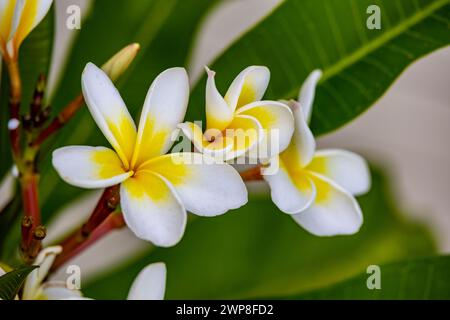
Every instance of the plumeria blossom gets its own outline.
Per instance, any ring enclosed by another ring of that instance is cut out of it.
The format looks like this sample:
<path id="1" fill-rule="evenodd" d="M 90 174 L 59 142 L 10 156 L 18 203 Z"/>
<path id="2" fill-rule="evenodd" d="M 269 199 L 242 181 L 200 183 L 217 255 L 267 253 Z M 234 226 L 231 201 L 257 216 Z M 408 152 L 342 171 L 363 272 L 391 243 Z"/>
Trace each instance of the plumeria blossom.
<path id="1" fill-rule="evenodd" d="M 314 71 L 308 78 L 300 90 L 299 102 L 293 101 L 289 103 L 293 111 L 295 119 L 295 131 L 291 143 L 287 149 L 273 160 L 279 161 L 279 169 L 276 174 L 264 175 L 264 168 L 262 171 L 264 178 L 270 186 L 272 199 L 281 211 L 290 214 L 298 224 L 313 234 L 320 236 L 329 236 L 343 234 L 352 234 L 358 231 L 363 221 L 361 210 L 354 196 L 362 194 L 368 191 L 370 187 L 370 175 L 366 161 L 360 156 L 349 151 L 332 149 L 316 151 L 316 146 L 314 137 L 307 123 L 311 114 L 316 84 L 321 75 L 321 71 Z"/>
<path id="2" fill-rule="evenodd" d="M 46 15 L 52 4 L 53 0 L 0 0 L 0 54 L 6 59 L 12 59 L 16 57 L 21 44 L 26 37 L 42 20 Z"/>
<path id="3" fill-rule="evenodd" d="M 58 246 L 51 246 L 53 247 L 48 247 L 40 251 L 33 265 L 38 266 L 38 268 L 34 269 L 27 277 L 24 284 L 22 295 L 22 300 L 50 300 L 71 299 L 75 298 L 79 299 L 83 296 L 80 291 L 67 288 L 65 282 L 59 281 L 52 281 L 44 282 L 44 280 L 47 276 L 50 269 L 57 255 L 62 252 L 62 247 Z"/>
<path id="4" fill-rule="evenodd" d="M 208 76 L 206 87 L 206 130 L 203 135 L 201 127 L 194 123 L 189 122 L 179 125 L 183 132 L 193 143 L 196 149 L 204 153 L 226 160 L 237 158 L 243 156 L 259 159 L 267 159 L 285 149 L 288 145 L 294 130 L 292 111 L 284 103 L 275 101 L 261 101 L 269 83 L 270 75 L 268 68 L 261 66 L 250 66 L 242 71 L 233 81 L 224 97 L 220 93 L 216 87 L 215 80 L 215 73 L 207 68 L 206 69 Z"/>
<path id="5" fill-rule="evenodd" d="M 53 154 L 53 164 L 59 174 L 67 183 L 84 188 L 103 188 L 115 185 L 120 183 L 120 201 L 125 221 L 130 229 L 140 238 L 150 241 L 159 246 L 172 246 L 180 240 L 184 232 L 187 217 L 186 210 L 201 216 L 215 216 L 244 205 L 247 201 L 247 192 L 244 184 L 239 175 L 230 165 L 215 161 L 211 157 L 197 153 L 178 153 L 166 154 L 172 145 L 172 133 L 183 120 L 187 107 L 189 92 L 188 76 L 183 68 L 172 68 L 161 73 L 153 82 L 146 97 L 137 131 L 133 121 L 119 93 L 105 73 L 90 62 L 84 70 L 82 77 L 82 89 L 89 110 L 100 129 L 115 150 L 103 147 L 71 146 L 55 150 Z"/>

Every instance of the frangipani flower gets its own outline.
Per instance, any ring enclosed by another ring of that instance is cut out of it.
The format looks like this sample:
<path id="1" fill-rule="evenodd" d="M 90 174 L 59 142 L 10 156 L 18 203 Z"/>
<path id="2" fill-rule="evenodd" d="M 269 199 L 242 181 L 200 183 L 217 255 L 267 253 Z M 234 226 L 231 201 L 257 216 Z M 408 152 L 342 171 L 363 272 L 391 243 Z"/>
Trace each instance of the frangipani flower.
<path id="1" fill-rule="evenodd" d="M 341 234 L 352 234 L 358 232 L 363 220 L 361 210 L 354 196 L 367 192 L 370 187 L 370 174 L 365 160 L 357 154 L 342 150 L 327 150 L 315 151 L 316 146 L 314 137 L 308 126 L 307 121 L 310 117 L 316 84 L 321 75 L 321 71 L 314 71 L 308 78 L 302 87 L 299 98 L 300 103 L 294 101 L 290 103 L 295 119 L 295 131 L 290 146 L 274 160 L 279 161 L 279 171 L 274 175 L 264 175 L 264 168 L 262 171 L 264 178 L 270 186 L 272 199 L 281 211 L 292 215 L 295 221 L 308 231 L 319 236 L 329 236 Z"/>
<path id="2" fill-rule="evenodd" d="M 204 134 L 199 126 L 193 123 L 187 122 L 179 126 L 184 133 L 193 143 L 195 147 L 203 153 L 209 154 L 227 160 L 245 156 L 260 159 L 267 159 L 285 149 L 288 145 L 294 129 L 292 113 L 288 106 L 280 102 L 272 101 L 261 101 L 269 83 L 270 73 L 266 67 L 258 66 L 250 66 L 244 70 L 235 78 L 224 97 L 217 90 L 214 78 L 216 73 L 206 68 L 208 76 L 206 87 L 206 111 L 207 129 Z"/>
<path id="3" fill-rule="evenodd" d="M 71 299 L 75 298 L 80 299 L 82 296 L 80 291 L 69 289 L 64 282 L 58 281 L 54 281 L 44 282 L 44 280 L 47 276 L 56 256 L 62 251 L 62 247 L 58 246 L 52 246 L 41 250 L 33 264 L 34 265 L 39 266 L 29 274 L 25 281 L 22 296 L 22 300 L 50 300 Z"/>
<path id="4" fill-rule="evenodd" d="M 184 232 L 187 217 L 186 210 L 201 216 L 215 216 L 244 205 L 247 201 L 247 192 L 244 184 L 238 173 L 228 164 L 216 162 L 211 157 L 197 153 L 182 153 L 166 154 L 172 144 L 171 135 L 179 123 L 183 121 L 187 106 L 189 93 L 188 77 L 185 70 L 181 68 L 168 69 L 159 75 L 152 84 L 146 97 L 137 131 L 133 121 L 119 93 L 105 73 L 90 62 L 84 70 L 82 77 L 83 93 L 88 107 L 95 121 L 114 149 L 102 147 L 72 146 L 55 150 L 53 154 L 53 164 L 59 174 L 67 183 L 84 188 L 103 188 L 115 185 L 120 183 L 120 201 L 125 221 L 131 230 L 140 238 L 150 241 L 159 246 L 170 246 L 176 244 L 181 238 Z"/>
<path id="5" fill-rule="evenodd" d="M 12 59 L 16 57 L 21 44 L 26 37 L 43 19 L 52 5 L 53 0 L 0 0 L 0 53 L 6 59 Z"/>

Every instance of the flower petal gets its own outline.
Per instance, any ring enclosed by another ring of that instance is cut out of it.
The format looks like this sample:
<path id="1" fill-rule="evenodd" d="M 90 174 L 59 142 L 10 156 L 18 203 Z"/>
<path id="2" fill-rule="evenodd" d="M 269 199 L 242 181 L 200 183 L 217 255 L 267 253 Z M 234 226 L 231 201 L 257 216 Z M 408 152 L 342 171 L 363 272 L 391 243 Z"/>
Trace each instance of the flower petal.
<path id="1" fill-rule="evenodd" d="M 148 171 L 140 170 L 131 178 L 122 183 L 120 192 L 121 204 L 125 221 L 129 228 L 140 238 L 151 242 L 158 246 L 165 247 L 173 246 L 180 241 L 185 230 L 187 215 L 185 210 L 179 198 L 174 189 L 166 179 L 159 175 Z"/>
<path id="2" fill-rule="evenodd" d="M 218 91 L 216 87 L 214 78 L 216 73 L 205 67 L 207 72 L 208 76 L 206 87 L 206 111 L 207 127 L 208 129 L 213 128 L 217 129 L 221 131 L 225 129 L 233 119 L 233 111 Z"/>
<path id="3" fill-rule="evenodd" d="M 294 220 L 313 235 L 322 236 L 347 235 L 356 233 L 361 227 L 363 220 L 362 212 L 356 200 L 352 195 L 330 180 L 325 177 L 309 173 L 316 187 L 316 198 L 313 204 L 303 212 L 293 215 Z"/>
<path id="4" fill-rule="evenodd" d="M 196 150 L 200 152 L 211 156 L 220 159 L 224 159 L 226 154 L 232 150 L 233 146 L 233 137 L 224 136 L 220 131 L 220 135 L 214 135 L 218 132 L 212 129 L 208 130 L 205 134 L 209 134 L 210 136 L 214 136 L 215 140 L 211 142 L 203 135 L 202 130 L 197 124 L 190 122 L 186 122 L 178 125 L 178 126 L 182 131 L 185 136 L 192 142 Z M 191 151 L 190 149 L 182 151 Z"/>
<path id="5" fill-rule="evenodd" d="M 314 70 L 307 78 L 303 84 L 300 90 L 298 100 L 300 103 L 303 114 L 306 121 L 308 123 L 310 122 L 316 86 L 322 75 L 322 70 Z"/>
<path id="6" fill-rule="evenodd" d="M 142 168 L 156 173 L 167 179 L 174 188 L 182 203 L 187 210 L 195 214 L 203 216 L 214 216 L 222 214 L 230 210 L 238 208 L 244 205 L 247 201 L 247 190 L 238 172 L 230 165 L 223 163 L 219 163 L 209 156 L 198 153 L 174 153 L 153 159 Z"/>
<path id="7" fill-rule="evenodd" d="M 288 167 L 292 169 L 295 168 L 303 168 L 309 164 L 313 158 L 316 147 L 316 143 L 313 135 L 306 121 L 299 102 L 293 101 L 288 102 L 294 116 L 295 130 L 289 146 L 282 154 L 282 157 Z"/>
<path id="8" fill-rule="evenodd" d="M 173 143 L 172 138 L 172 134 L 177 127 L 177 125 L 183 121 L 186 111 L 189 95 L 189 83 L 186 71 L 182 68 L 172 68 L 163 72 L 155 79 L 150 87 L 145 100 L 140 120 L 136 144 L 136 148 L 133 155 L 132 165 L 137 166 L 153 157 L 165 154 L 169 149 Z"/>
<path id="9" fill-rule="evenodd" d="M 104 72 L 92 63 L 88 63 L 85 68 L 82 75 L 82 87 L 85 100 L 91 114 L 99 127 L 111 145 L 116 151 L 126 168 L 129 169 L 129 161 L 132 155 L 136 138 L 136 130 L 134 122 L 127 109 L 119 93 L 112 82 Z"/>
<path id="10" fill-rule="evenodd" d="M 42 298 L 49 300 L 85 300 L 80 291 L 76 290 L 72 290 L 67 288 L 65 282 L 55 282 L 47 282 L 43 284 L 42 291 Z"/>
<path id="11" fill-rule="evenodd" d="M 279 168 L 275 173 L 267 174 L 267 170 L 263 169 L 262 174 L 265 181 L 269 184 L 271 191 L 271 197 L 276 206 L 282 211 L 289 214 L 294 214 L 303 211 L 309 207 L 314 200 L 316 195 L 316 190 L 314 184 L 309 177 L 305 174 L 289 172 L 282 160 L 279 160 Z M 272 158 L 271 163 L 274 161 Z"/>
<path id="12" fill-rule="evenodd" d="M 14 15 L 10 38 L 13 38 L 14 48 L 17 49 L 25 38 L 43 19 L 45 17 L 51 6 L 53 1 L 51 0 L 17 0 L 14 12 Z"/>
<path id="13" fill-rule="evenodd" d="M 288 106 L 280 102 L 272 101 L 259 101 L 247 105 L 238 110 L 237 114 L 242 115 L 248 115 L 253 117 L 258 120 L 265 132 L 264 137 L 259 144 L 258 158 L 263 159 L 268 159 L 286 149 L 290 143 L 294 130 L 294 122 L 292 112 Z"/>
<path id="14" fill-rule="evenodd" d="M 224 160 L 231 160 L 245 155 L 250 157 L 257 158 L 260 151 L 258 147 L 259 143 L 265 139 L 265 133 L 261 124 L 255 117 L 243 114 L 241 115 L 236 115 L 226 130 L 226 136 L 231 138 L 233 142 L 233 146 L 232 151 L 228 152 Z"/>
<path id="15" fill-rule="evenodd" d="M 367 162 L 359 155 L 352 152 L 343 150 L 330 149 L 316 152 L 313 161 L 308 165 L 307 169 L 314 172 L 325 176 L 332 180 L 353 195 L 360 195 L 366 193 L 370 188 L 371 183 L 370 172 Z"/>
<path id="16" fill-rule="evenodd" d="M 164 298 L 166 283 L 166 276 L 167 272 L 165 264 L 160 262 L 151 264 L 146 267 L 138 274 L 133 283 L 131 287 L 128 295 L 127 300 L 163 300 Z"/>
<path id="17" fill-rule="evenodd" d="M 40 251 L 36 259 L 33 264 L 40 267 L 32 271 L 27 277 L 24 284 L 23 294 L 22 296 L 24 300 L 28 300 L 33 299 L 41 293 L 41 283 L 46 277 L 57 255 L 62 252 L 62 246 L 52 246 L 44 249 Z"/>
<path id="18" fill-rule="evenodd" d="M 54 151 L 52 161 L 53 165 L 63 180 L 72 185 L 84 188 L 105 188 L 120 183 L 125 180 L 133 174 L 133 172 L 127 172 L 122 168 L 122 163 L 117 155 L 113 150 L 103 147 L 75 146 L 70 146 L 58 149 Z"/>
<path id="19" fill-rule="evenodd" d="M 237 109 L 250 103 L 261 100 L 267 88 L 270 78 L 270 72 L 268 68 L 263 66 L 250 66 L 243 70 L 234 80 L 230 86 L 225 96 L 225 99 L 233 112 Z"/>
<path id="20" fill-rule="evenodd" d="M 16 4 L 16 0 L 0 0 L 0 52 L 3 56 L 5 47 L 10 35 L 13 21 L 13 17 Z"/>

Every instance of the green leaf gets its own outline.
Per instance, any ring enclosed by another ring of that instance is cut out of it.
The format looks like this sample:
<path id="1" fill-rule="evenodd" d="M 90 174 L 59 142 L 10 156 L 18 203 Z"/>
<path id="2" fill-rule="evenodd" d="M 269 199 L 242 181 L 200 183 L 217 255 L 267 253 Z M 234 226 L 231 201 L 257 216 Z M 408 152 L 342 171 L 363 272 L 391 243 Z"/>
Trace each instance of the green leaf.
<path id="1" fill-rule="evenodd" d="M 212 68 L 217 72 L 216 83 L 223 93 L 236 75 L 248 65 L 267 65 L 271 71 L 271 79 L 266 99 L 297 98 L 298 90 L 309 73 L 316 68 L 322 69 L 324 73 L 317 90 L 311 125 L 316 136 L 336 129 L 355 118 L 371 106 L 381 97 L 405 68 L 418 58 L 448 44 L 450 37 L 449 19 L 450 9 L 447 0 L 286 0 L 265 19 L 239 39 L 214 62 Z M 189 112 L 189 120 L 204 119 L 204 91 L 205 77 L 193 90 Z M 369 30 L 366 26 L 366 20 L 369 16 L 366 12 L 367 7 L 374 4 L 381 8 L 382 30 Z"/>
<path id="2" fill-rule="evenodd" d="M 7 300 L 13 300 L 17 294 L 30 272 L 37 268 L 37 266 L 22 266 L 18 268 L 1 276 L 0 277 L 0 299 Z"/>
<path id="3" fill-rule="evenodd" d="M 365 270 L 367 266 L 404 258 L 428 255 L 434 251 L 434 246 L 429 234 L 422 226 L 404 221 L 393 204 L 385 179 L 378 172 L 374 170 L 372 190 L 366 195 L 359 198 L 365 220 L 360 232 L 353 236 L 317 237 L 306 232 L 294 222 L 292 218 L 278 210 L 270 200 L 261 198 L 250 199 L 248 204 L 241 209 L 215 218 L 198 218 L 189 225 L 181 242 L 175 247 L 166 249 L 158 248 L 151 251 L 133 263 L 128 263 L 86 286 L 83 291 L 86 295 L 95 298 L 124 298 L 134 278 L 140 270 L 149 263 L 160 261 L 167 263 L 168 277 L 166 299 L 234 299 L 296 294 L 338 282 Z"/>
<path id="4" fill-rule="evenodd" d="M 27 111 L 29 107 L 36 83 L 40 74 L 48 75 L 52 52 L 54 29 L 54 12 L 52 8 L 45 18 L 25 40 L 21 46 L 19 54 L 20 68 L 22 83 L 22 97 L 21 112 Z M 9 117 L 9 108 L 8 104 L 9 98 L 9 80 L 6 68 L 3 64 L 1 75 L 0 100 L 0 180 L 4 177 L 5 173 L 11 168 L 12 162 L 7 124 Z"/>
<path id="5" fill-rule="evenodd" d="M 99 65 L 103 64 L 110 56 L 127 44 L 138 41 L 141 45 L 141 50 L 131 68 L 119 82 L 118 87 L 132 115 L 137 118 L 149 86 L 155 77 L 166 68 L 185 65 L 196 30 L 203 16 L 218 1 L 188 0 L 134 0 L 115 0 L 112 6 L 110 0 L 96 0 L 93 5 L 92 12 L 84 23 L 70 55 L 63 79 L 55 97 L 53 105 L 58 109 L 67 103 L 81 91 L 80 81 L 82 71 L 87 62 L 91 61 Z M 42 169 L 41 197 L 43 205 L 43 219 L 48 220 L 60 207 L 81 194 L 84 190 L 72 187 L 63 182 L 51 166 L 50 152 L 47 152 Z M 86 108 L 82 108 L 78 114 L 58 135 L 57 141 L 46 146 L 53 148 L 69 145 L 108 145 Z"/>
<path id="6" fill-rule="evenodd" d="M 450 299 L 450 256 L 440 256 L 408 261 L 404 261 L 380 266 L 380 271 L 381 289 L 375 289 L 369 290 L 367 286 L 367 279 L 374 272 L 365 273 L 346 281 L 330 287 L 304 294 L 285 297 L 287 299 L 387 299 L 391 300 L 398 299 L 406 299 L 415 300 L 430 299 L 434 300 L 441 299 L 447 300 Z"/>

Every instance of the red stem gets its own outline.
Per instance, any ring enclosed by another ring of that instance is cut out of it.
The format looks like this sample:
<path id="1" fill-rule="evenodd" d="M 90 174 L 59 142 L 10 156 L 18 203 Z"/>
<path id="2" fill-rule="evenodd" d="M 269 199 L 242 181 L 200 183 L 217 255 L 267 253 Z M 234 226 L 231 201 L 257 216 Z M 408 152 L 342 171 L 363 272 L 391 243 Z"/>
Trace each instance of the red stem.
<path id="1" fill-rule="evenodd" d="M 53 268 L 55 269 L 73 256 L 79 253 L 79 247 L 81 246 L 92 237 L 92 233 L 105 221 L 107 220 L 116 209 L 120 201 L 119 192 L 119 184 L 105 189 L 96 206 L 88 220 L 82 227 L 71 234 L 60 244 L 63 248 L 62 254 L 57 257 L 56 261 L 62 260 L 62 262 L 55 263 Z"/>
<path id="2" fill-rule="evenodd" d="M 40 242 L 43 237 L 42 233 L 43 231 L 45 237 L 45 231 L 41 225 L 41 219 L 38 196 L 38 183 L 39 177 L 35 174 L 26 174 L 21 178 L 22 196 L 24 207 L 24 217 L 22 221 L 22 244 L 21 248 L 25 258 L 28 262 L 34 260 L 40 248 Z M 36 234 L 37 228 L 41 229 Z"/>
<path id="3" fill-rule="evenodd" d="M 7 60 L 6 63 L 10 80 L 10 120 L 20 121 L 20 104 L 22 92 L 21 91 L 21 82 L 18 61 L 16 60 Z M 10 139 L 13 155 L 16 160 L 20 157 L 21 153 L 20 144 L 20 125 L 18 125 L 9 130 Z"/>
<path id="4" fill-rule="evenodd" d="M 244 181 L 258 181 L 263 179 L 262 175 L 261 174 L 261 166 L 256 166 L 240 173 L 241 177 Z"/>
<path id="5" fill-rule="evenodd" d="M 41 144 L 52 135 L 55 133 L 68 122 L 83 105 L 84 103 L 84 98 L 82 94 L 80 94 L 65 107 L 57 117 L 53 119 L 51 123 L 43 130 L 42 130 L 38 136 L 32 144 L 35 145 L 39 145 Z"/>
<path id="6" fill-rule="evenodd" d="M 76 245 L 69 251 L 65 251 L 63 250 L 62 254 L 57 257 L 50 271 L 58 270 L 57 269 L 71 259 L 79 254 L 89 247 L 97 241 L 114 230 L 122 227 L 126 224 L 121 213 L 113 213 L 108 216 L 105 220 L 86 237 L 80 240 L 82 241 L 76 243 Z"/>

